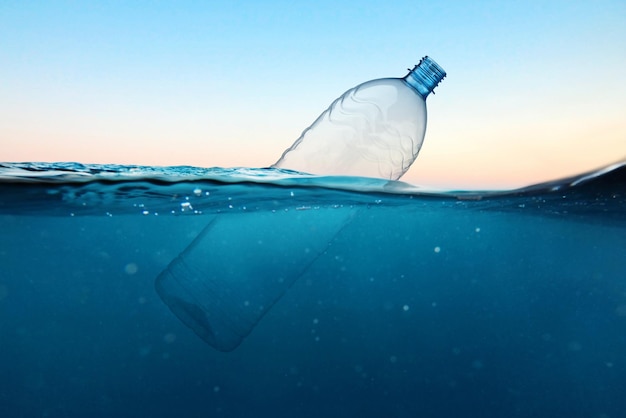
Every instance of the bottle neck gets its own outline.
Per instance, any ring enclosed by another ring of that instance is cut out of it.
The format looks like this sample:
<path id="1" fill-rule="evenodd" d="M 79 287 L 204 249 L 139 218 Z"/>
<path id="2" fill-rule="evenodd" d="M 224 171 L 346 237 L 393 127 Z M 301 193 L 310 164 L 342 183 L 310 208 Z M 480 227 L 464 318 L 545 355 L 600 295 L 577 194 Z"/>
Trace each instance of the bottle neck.
<path id="1" fill-rule="evenodd" d="M 446 76 L 446 72 L 433 60 L 426 55 L 414 68 L 409 70 L 410 71 L 404 79 L 424 100 L 430 94 L 439 83 Z"/>

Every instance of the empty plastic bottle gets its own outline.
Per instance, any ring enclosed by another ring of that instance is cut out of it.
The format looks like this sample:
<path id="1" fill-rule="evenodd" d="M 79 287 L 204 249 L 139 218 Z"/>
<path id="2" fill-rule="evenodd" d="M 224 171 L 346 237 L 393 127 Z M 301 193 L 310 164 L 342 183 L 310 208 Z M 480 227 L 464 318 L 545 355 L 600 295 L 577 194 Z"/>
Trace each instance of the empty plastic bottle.
<path id="1" fill-rule="evenodd" d="M 155 286 L 159 295 L 177 317 L 208 344 L 221 351 L 229 351 L 236 348 L 269 310 L 327 249 L 333 240 L 359 213 L 349 207 L 327 211 L 271 211 L 215 217 L 196 238 L 157 278 Z M 389 78 L 367 82 L 348 91 L 331 105 L 282 156 L 274 166 L 312 173 L 378 177 L 397 179 L 407 170 L 416 157 L 424 137 L 426 122 L 425 99 L 446 73 L 433 61 L 426 57 L 403 79 Z"/>
<path id="2" fill-rule="evenodd" d="M 425 99 L 447 74 L 435 61 L 425 56 L 404 78 L 387 78 L 368 81 L 349 90 L 333 102 L 284 154 L 273 167 L 293 170 L 318 175 L 341 175 L 373 177 L 397 180 L 407 171 L 416 158 L 423 142 L 427 120 Z"/>

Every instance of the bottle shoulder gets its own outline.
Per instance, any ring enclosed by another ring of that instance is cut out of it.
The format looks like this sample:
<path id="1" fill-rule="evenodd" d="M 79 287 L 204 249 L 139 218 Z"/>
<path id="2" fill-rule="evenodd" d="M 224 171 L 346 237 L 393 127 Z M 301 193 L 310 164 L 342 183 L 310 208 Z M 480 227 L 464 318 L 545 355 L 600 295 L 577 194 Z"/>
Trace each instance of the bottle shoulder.
<path id="1" fill-rule="evenodd" d="M 351 102 L 362 103 L 375 103 L 384 107 L 395 106 L 404 106 L 408 109 L 425 108 L 425 102 L 422 96 L 411 87 L 404 79 L 398 78 L 382 78 L 367 81 L 352 88 L 336 99 L 334 104 Z"/>
<path id="2" fill-rule="evenodd" d="M 358 89 L 368 87 L 394 87 L 398 89 L 403 89 L 408 88 L 406 89 L 412 90 L 412 89 L 405 79 L 401 78 L 395 78 L 389 77 L 387 78 L 382 78 L 370 80 L 357 85 L 354 89 Z"/>

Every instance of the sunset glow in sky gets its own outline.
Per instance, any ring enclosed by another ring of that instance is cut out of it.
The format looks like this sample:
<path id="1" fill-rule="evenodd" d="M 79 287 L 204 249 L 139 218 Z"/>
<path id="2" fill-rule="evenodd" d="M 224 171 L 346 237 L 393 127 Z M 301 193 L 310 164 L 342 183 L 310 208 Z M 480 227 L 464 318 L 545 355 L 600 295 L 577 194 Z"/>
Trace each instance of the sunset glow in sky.
<path id="1" fill-rule="evenodd" d="M 374 78 L 401 77 L 426 54 L 432 57 L 449 75 L 428 99 L 428 129 L 420 156 L 402 180 L 415 184 L 464 188 L 515 187 L 570 175 L 626 159 L 626 1 L 572 1 L 343 1 L 247 1 L 117 2 L 62 2 L 1 1 L 0 15 L 0 161 L 74 161 L 86 163 L 262 167 L 271 165 L 337 96 L 356 85 Z"/>

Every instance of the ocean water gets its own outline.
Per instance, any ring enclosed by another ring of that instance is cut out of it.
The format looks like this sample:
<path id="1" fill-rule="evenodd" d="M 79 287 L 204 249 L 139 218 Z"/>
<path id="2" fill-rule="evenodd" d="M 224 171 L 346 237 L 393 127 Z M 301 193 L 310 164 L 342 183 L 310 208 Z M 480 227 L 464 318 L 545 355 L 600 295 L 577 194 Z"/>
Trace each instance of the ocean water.
<path id="1" fill-rule="evenodd" d="M 592 417 L 626 417 L 626 164 L 617 164 L 597 172 L 508 192 L 432 191 L 397 182 L 361 178 L 309 176 L 271 169 L 202 169 L 190 167 L 146 167 L 0 163 L 0 417 Z M 177 301 L 157 285 L 158 280 L 186 285 L 194 309 L 176 313 Z M 243 302 L 266 300 L 249 321 Z M 239 338 L 224 343 L 206 336 L 213 330 L 217 336 L 233 331 Z M 193 319 L 208 318 L 209 325 L 193 329 Z M 221 323 L 213 322 L 218 307 Z M 251 326 L 240 333 L 241 321 Z"/>

